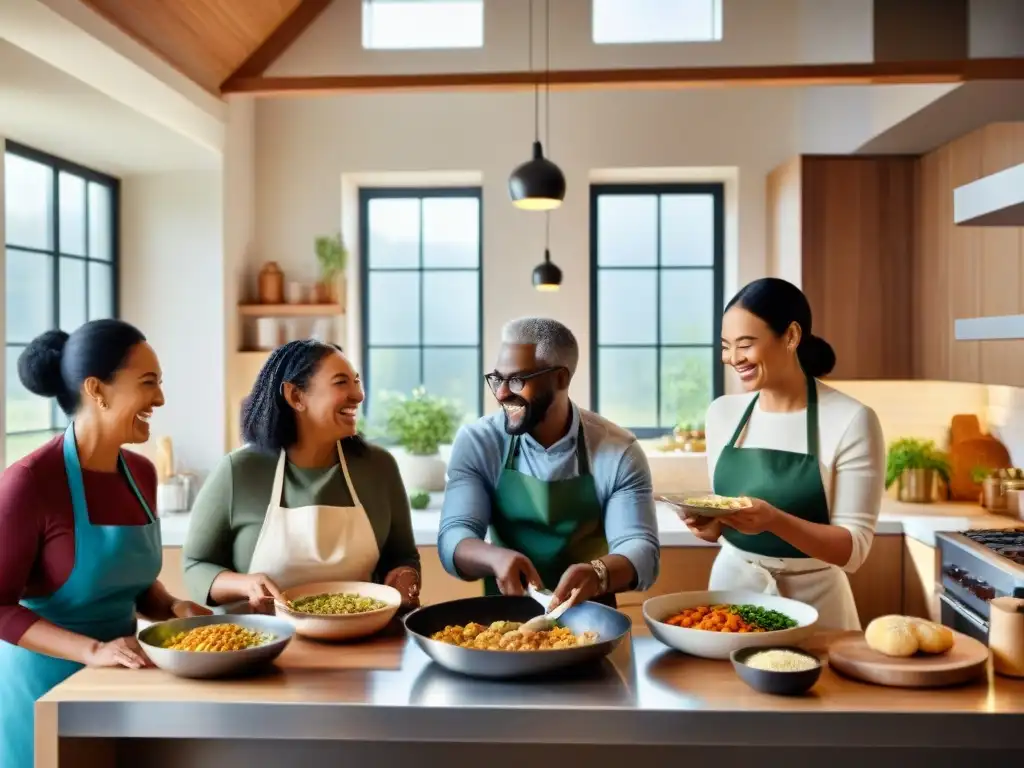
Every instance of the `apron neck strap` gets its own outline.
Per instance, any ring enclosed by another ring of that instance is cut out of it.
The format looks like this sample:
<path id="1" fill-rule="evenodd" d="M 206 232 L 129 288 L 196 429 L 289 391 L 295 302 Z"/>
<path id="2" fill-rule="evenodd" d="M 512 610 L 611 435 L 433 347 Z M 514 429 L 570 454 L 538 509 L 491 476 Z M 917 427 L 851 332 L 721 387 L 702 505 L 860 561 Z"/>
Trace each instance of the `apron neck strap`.
<path id="1" fill-rule="evenodd" d="M 578 427 L 577 436 L 576 454 L 578 465 L 578 475 L 583 476 L 590 475 L 590 466 L 588 453 L 586 447 L 582 419 L 581 419 Z M 502 468 L 506 470 L 513 470 L 514 460 L 518 453 L 520 441 L 518 435 L 512 435 Z"/>
<path id="2" fill-rule="evenodd" d="M 813 377 L 807 375 L 807 397 L 806 420 L 807 454 L 814 457 L 818 456 L 818 401 L 816 383 Z M 757 393 L 746 409 L 737 427 L 728 443 L 728 447 L 734 447 L 747 424 L 759 398 Z"/>
<path id="3" fill-rule="evenodd" d="M 817 457 L 818 453 L 818 403 L 816 383 L 813 377 L 807 375 L 807 409 L 806 413 L 807 447 L 807 454 L 813 457 Z"/>
<path id="4" fill-rule="evenodd" d="M 351 478 L 344 453 L 342 442 L 338 440 L 337 447 L 339 461 L 350 495 L 352 500 L 353 506 L 357 507 L 361 506 L 356 490 Z"/>
<path id="5" fill-rule="evenodd" d="M 65 470 L 68 477 L 69 488 L 71 493 L 73 510 L 77 516 L 84 515 L 83 522 L 88 522 L 87 505 L 84 490 L 84 479 L 77 448 L 77 444 L 74 428 L 74 422 L 70 422 L 64 433 L 63 451 L 65 463 Z M 156 521 L 156 516 L 138 487 L 124 458 L 123 452 L 119 450 L 117 462 L 118 469 L 128 481 L 130 487 L 146 514 L 151 524 Z"/>

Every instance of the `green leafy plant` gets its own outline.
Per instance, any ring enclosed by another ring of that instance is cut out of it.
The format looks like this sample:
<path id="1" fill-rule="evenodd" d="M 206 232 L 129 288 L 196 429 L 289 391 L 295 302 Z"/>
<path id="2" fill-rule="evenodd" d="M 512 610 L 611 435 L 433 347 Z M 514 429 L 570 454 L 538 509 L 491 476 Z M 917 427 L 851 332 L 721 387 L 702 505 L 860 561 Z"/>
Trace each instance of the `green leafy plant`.
<path id="1" fill-rule="evenodd" d="M 321 274 L 321 281 L 328 282 L 346 271 L 349 253 L 343 242 L 340 234 L 325 236 L 320 236 L 315 239 L 315 251 Z"/>
<path id="2" fill-rule="evenodd" d="M 950 476 L 950 466 L 946 454 L 938 449 L 933 441 L 910 438 L 901 438 L 890 443 L 887 454 L 885 484 L 887 489 L 902 476 L 905 471 L 916 469 L 930 469 L 937 473 L 948 486 Z"/>
<path id="3" fill-rule="evenodd" d="M 410 505 L 413 510 L 422 510 L 428 508 L 430 501 L 430 495 L 428 492 L 420 490 L 415 490 L 409 494 Z"/>
<path id="4" fill-rule="evenodd" d="M 445 399 L 429 395 L 423 387 L 414 390 L 410 396 L 388 393 L 382 397 L 385 414 L 384 429 L 386 435 L 412 455 L 429 456 L 436 454 L 440 445 L 449 443 L 453 440 L 462 416 L 454 404 Z"/>
<path id="5" fill-rule="evenodd" d="M 971 480 L 976 484 L 980 484 L 984 482 L 984 480 L 993 475 L 995 471 L 988 467 L 978 466 L 971 469 Z"/>

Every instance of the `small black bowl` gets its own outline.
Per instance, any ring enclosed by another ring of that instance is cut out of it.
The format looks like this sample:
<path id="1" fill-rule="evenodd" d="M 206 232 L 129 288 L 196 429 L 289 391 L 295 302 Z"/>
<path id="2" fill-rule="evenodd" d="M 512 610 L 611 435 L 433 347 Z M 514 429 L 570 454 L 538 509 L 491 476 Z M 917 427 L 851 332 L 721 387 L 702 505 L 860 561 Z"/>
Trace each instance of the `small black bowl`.
<path id="1" fill-rule="evenodd" d="M 749 647 L 733 651 L 730 656 L 733 666 L 740 678 L 755 690 L 771 695 L 801 695 L 813 687 L 821 675 L 822 663 L 819 657 L 798 647 Z M 803 671 L 775 671 L 763 670 L 748 666 L 745 661 L 752 655 L 769 650 L 781 650 L 790 651 L 813 659 L 817 663 L 814 668 Z"/>

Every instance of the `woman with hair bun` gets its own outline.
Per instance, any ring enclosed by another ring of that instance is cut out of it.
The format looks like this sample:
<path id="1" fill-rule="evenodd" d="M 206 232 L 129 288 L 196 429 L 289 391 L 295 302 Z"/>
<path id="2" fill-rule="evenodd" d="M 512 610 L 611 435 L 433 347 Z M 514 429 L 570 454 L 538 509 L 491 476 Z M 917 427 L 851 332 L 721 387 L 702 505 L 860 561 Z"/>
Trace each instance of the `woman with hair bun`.
<path id="1" fill-rule="evenodd" d="M 153 409 L 163 405 L 158 358 L 140 331 L 118 320 L 97 320 L 85 324 L 71 334 L 50 330 L 32 341 L 18 358 L 18 375 L 29 392 L 54 399 L 72 420 L 66 431 L 8 468 L 0 477 L 0 680 L 0 767 L 29 768 L 33 765 L 34 701 L 84 665 L 139 668 L 150 664 L 135 638 L 138 613 L 154 621 L 210 613 L 207 608 L 173 598 L 157 579 L 162 565 L 161 531 L 155 517 L 156 471 L 150 462 L 138 454 L 120 450 L 123 444 L 146 442 Z"/>
<path id="2" fill-rule="evenodd" d="M 784 595 L 816 607 L 822 627 L 841 630 L 859 630 L 861 625 L 846 572 L 855 572 L 866 559 L 872 543 L 884 485 L 884 438 L 874 410 L 817 380 L 832 371 L 837 359 L 829 343 L 813 334 L 811 312 L 806 296 L 795 285 L 777 278 L 764 278 L 748 284 L 728 303 L 722 324 L 722 362 L 735 370 L 746 393 L 720 397 L 711 404 L 706 415 L 707 460 L 714 493 L 752 498 L 752 506 L 721 518 L 691 517 L 685 521 L 694 534 L 709 542 L 723 541 L 709 580 L 711 590 L 748 590 Z"/>
<path id="3" fill-rule="evenodd" d="M 356 432 L 357 412 L 364 396 L 359 376 L 338 347 L 312 340 L 296 340 L 277 348 L 264 364 L 241 411 L 243 447 L 225 456 L 212 473 L 196 498 L 183 551 L 186 583 L 194 598 L 214 606 L 247 599 L 255 610 L 272 610 L 271 598 L 281 598 L 281 590 L 309 583 L 333 581 L 373 581 L 397 588 L 407 609 L 419 605 L 420 561 L 413 534 L 409 500 L 394 458 L 387 450 L 364 442 Z"/>

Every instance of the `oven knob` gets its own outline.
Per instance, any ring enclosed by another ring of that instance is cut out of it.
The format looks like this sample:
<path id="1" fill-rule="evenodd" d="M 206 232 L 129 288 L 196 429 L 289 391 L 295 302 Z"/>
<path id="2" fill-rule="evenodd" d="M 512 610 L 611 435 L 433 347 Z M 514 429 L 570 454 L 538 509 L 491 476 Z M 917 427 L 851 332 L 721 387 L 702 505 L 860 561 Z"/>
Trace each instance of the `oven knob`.
<path id="1" fill-rule="evenodd" d="M 971 591 L 980 599 L 987 601 L 992 600 L 995 596 L 995 590 L 992 586 L 982 582 L 978 582 L 973 586 Z"/>
<path id="2" fill-rule="evenodd" d="M 955 565 L 947 566 L 946 572 L 949 576 L 955 580 L 959 579 L 964 573 L 962 569 Z"/>

